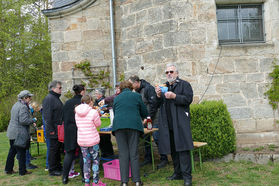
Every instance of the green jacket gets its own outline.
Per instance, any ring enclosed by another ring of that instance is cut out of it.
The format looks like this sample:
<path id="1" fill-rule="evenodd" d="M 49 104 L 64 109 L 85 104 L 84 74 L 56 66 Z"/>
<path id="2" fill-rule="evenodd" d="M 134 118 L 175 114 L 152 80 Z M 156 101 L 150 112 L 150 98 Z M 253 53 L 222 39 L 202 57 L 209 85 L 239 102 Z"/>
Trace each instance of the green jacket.
<path id="1" fill-rule="evenodd" d="M 141 131 L 143 134 L 143 128 L 142 119 L 146 118 L 148 114 L 147 108 L 146 107 L 142 100 L 141 94 L 134 92 L 127 88 L 122 91 L 116 98 L 115 96 L 113 108 L 114 114 L 113 124 L 112 131 L 113 132 L 119 129 L 133 129 Z"/>

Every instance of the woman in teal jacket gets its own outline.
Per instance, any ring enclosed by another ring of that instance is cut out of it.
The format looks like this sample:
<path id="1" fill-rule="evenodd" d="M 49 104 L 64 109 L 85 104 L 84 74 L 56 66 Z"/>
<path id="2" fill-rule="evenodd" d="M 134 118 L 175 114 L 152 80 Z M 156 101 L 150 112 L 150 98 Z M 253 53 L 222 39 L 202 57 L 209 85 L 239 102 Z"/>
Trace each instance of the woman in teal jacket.
<path id="1" fill-rule="evenodd" d="M 137 186 L 143 185 L 142 184 L 140 177 L 139 157 L 138 148 L 139 139 L 140 135 L 144 133 L 143 127 L 142 120 L 147 117 L 148 113 L 146 106 L 143 102 L 140 94 L 131 91 L 132 89 L 132 85 L 129 81 L 125 81 L 120 83 L 120 89 L 121 93 L 114 99 L 113 111 L 114 109 L 114 117 L 112 131 L 116 138 L 118 146 L 119 153 L 120 169 L 122 186 L 127 186 L 129 179 L 129 162 L 130 160 L 133 183 L 134 181 Z"/>

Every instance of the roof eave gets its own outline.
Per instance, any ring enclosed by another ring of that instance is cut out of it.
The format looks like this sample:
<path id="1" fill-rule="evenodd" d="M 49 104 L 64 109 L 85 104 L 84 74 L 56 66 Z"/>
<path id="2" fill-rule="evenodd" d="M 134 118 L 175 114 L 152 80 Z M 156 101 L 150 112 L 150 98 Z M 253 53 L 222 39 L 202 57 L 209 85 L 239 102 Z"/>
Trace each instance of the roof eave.
<path id="1" fill-rule="evenodd" d="M 49 18 L 53 19 L 58 18 L 59 18 L 75 13 L 80 11 L 84 9 L 93 4 L 96 0 L 79 0 L 72 3 L 61 7 L 50 9 L 48 9 L 42 10 L 42 13 Z"/>

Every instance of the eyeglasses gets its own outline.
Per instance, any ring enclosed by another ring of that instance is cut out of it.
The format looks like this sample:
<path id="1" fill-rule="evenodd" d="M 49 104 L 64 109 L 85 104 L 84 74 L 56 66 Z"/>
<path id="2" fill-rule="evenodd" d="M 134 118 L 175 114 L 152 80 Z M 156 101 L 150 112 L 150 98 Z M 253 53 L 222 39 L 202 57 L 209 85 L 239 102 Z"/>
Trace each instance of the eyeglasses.
<path id="1" fill-rule="evenodd" d="M 165 74 L 170 74 L 168 73 L 172 74 L 175 72 L 173 71 L 165 71 Z"/>

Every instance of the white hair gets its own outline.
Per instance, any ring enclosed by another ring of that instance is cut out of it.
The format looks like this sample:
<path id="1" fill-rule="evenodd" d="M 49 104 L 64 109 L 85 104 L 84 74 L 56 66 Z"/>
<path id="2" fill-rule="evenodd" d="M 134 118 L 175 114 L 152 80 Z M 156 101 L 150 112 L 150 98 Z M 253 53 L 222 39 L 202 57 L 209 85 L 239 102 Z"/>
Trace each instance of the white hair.
<path id="1" fill-rule="evenodd" d="M 178 69 L 176 65 L 177 64 L 172 63 L 168 63 L 166 66 L 166 68 L 174 66 L 172 67 L 175 67 L 177 73 L 178 73 Z"/>

